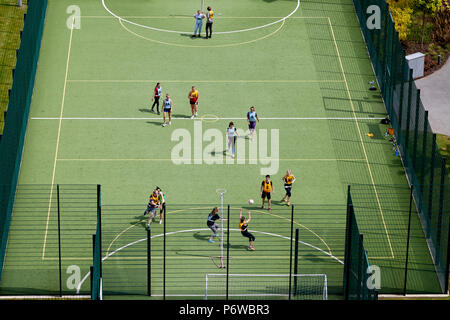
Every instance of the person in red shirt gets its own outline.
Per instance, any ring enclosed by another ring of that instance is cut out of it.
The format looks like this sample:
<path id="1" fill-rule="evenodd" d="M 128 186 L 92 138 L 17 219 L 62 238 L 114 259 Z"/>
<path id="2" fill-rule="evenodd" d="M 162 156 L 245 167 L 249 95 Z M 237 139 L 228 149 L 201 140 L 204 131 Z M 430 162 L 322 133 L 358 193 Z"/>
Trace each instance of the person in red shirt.
<path id="1" fill-rule="evenodd" d="M 159 82 L 158 82 L 155 87 L 152 99 L 152 101 L 154 101 L 151 108 L 151 112 L 154 112 L 154 110 L 155 104 L 157 108 L 157 112 L 158 116 L 160 114 L 159 109 L 159 100 L 161 96 L 162 90 L 162 89 Z"/>
<path id="2" fill-rule="evenodd" d="M 192 114 L 191 119 L 198 116 L 198 101 L 199 95 L 198 91 L 195 86 L 192 86 L 192 88 L 188 95 L 189 101 L 191 106 L 191 110 Z"/>

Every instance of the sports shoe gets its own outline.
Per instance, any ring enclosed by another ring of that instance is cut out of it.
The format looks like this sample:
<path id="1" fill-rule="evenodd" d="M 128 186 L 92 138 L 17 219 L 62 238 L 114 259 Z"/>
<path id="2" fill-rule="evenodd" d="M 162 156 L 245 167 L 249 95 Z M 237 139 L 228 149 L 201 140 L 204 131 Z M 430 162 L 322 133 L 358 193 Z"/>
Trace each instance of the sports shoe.
<path id="1" fill-rule="evenodd" d="M 150 224 L 147 224 L 146 229 L 149 230 L 150 228 Z"/>
<path id="2" fill-rule="evenodd" d="M 271 208 L 268 208 L 268 211 L 271 211 Z"/>
<path id="3" fill-rule="evenodd" d="M 264 209 L 264 206 L 262 206 L 261 209 Z"/>
<path id="4" fill-rule="evenodd" d="M 215 243 L 213 240 L 209 239 L 208 242 L 213 243 Z"/>
<path id="5" fill-rule="evenodd" d="M 171 125 L 171 121 L 169 121 L 168 124 Z"/>
<path id="6" fill-rule="evenodd" d="M 195 116 L 193 115 L 192 114 L 191 119 L 194 119 Z"/>
<path id="7" fill-rule="evenodd" d="M 166 125 L 166 123 L 163 123 L 162 126 L 165 127 Z"/>
<path id="8" fill-rule="evenodd" d="M 256 249 L 252 246 L 249 246 L 249 249 L 253 251 Z"/>
<path id="9" fill-rule="evenodd" d="M 198 117 L 198 113 L 196 111 L 195 116 L 196 117 Z"/>
<path id="10" fill-rule="evenodd" d="M 162 224 L 162 219 L 160 219 L 159 222 L 159 224 Z"/>
<path id="11" fill-rule="evenodd" d="M 160 112 L 158 110 L 157 114 L 160 115 Z"/>

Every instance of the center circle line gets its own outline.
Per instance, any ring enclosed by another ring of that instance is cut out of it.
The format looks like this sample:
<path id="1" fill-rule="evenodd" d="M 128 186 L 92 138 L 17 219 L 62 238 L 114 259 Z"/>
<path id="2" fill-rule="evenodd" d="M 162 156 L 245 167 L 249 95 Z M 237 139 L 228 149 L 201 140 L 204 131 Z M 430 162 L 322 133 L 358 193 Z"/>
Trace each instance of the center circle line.
<path id="1" fill-rule="evenodd" d="M 104 8 L 109 14 L 118 19 L 133 25 L 144 28 L 156 31 L 163 32 L 183 34 L 190 34 L 193 32 L 191 31 L 186 32 L 173 30 L 163 29 L 157 28 L 144 25 L 125 19 L 114 13 L 107 7 L 104 0 L 102 0 L 102 4 Z M 236 30 L 219 32 L 215 32 L 216 35 L 221 34 L 228 34 L 244 32 L 251 31 L 264 28 L 278 23 L 287 19 L 295 13 L 298 9 L 300 5 L 300 0 L 297 0 L 297 5 L 295 9 L 291 13 L 284 17 L 276 21 L 263 25 L 251 28 Z"/>

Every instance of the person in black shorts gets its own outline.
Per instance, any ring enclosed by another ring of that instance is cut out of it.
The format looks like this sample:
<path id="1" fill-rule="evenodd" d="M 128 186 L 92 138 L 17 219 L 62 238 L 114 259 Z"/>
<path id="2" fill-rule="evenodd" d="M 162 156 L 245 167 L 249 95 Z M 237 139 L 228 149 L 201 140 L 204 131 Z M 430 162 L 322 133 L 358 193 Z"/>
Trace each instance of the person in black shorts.
<path id="1" fill-rule="evenodd" d="M 286 202 L 287 205 L 290 206 L 290 202 L 292 186 L 295 181 L 296 180 L 294 175 L 292 174 L 291 170 L 287 170 L 287 171 L 286 175 L 282 178 L 282 180 L 284 183 L 284 187 L 286 191 L 286 193 L 282 200 L 282 201 Z"/>
<path id="2" fill-rule="evenodd" d="M 240 217 L 239 228 L 243 236 L 248 238 L 249 240 L 249 249 L 253 251 L 255 249 L 253 245 L 255 238 L 247 229 L 248 227 L 248 223 L 249 223 L 251 219 L 251 214 L 249 210 L 248 212 L 249 218 L 246 220 L 244 216 L 242 216 L 242 207 L 240 210 Z"/>
<path id="3" fill-rule="evenodd" d="M 261 185 L 261 192 L 262 204 L 261 209 L 264 209 L 265 198 L 269 199 L 268 200 L 268 209 L 270 212 L 271 208 L 271 192 L 275 192 L 272 182 L 270 179 L 270 175 L 266 175 L 266 176 Z"/>
<path id="4" fill-rule="evenodd" d="M 213 243 L 214 243 L 214 238 L 217 237 L 218 233 L 219 226 L 214 222 L 219 219 L 220 219 L 220 216 L 218 214 L 218 208 L 216 207 L 214 207 L 211 212 L 212 213 L 209 213 L 207 221 L 207 225 L 213 232 L 213 233 L 208 241 L 208 242 Z"/>

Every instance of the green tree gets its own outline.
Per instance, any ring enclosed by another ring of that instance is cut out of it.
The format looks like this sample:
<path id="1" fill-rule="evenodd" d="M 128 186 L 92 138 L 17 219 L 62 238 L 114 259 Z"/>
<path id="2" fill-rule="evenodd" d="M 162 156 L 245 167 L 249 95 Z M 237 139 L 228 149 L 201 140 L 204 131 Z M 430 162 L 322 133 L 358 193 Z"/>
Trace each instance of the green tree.
<path id="1" fill-rule="evenodd" d="M 442 7 L 442 0 L 413 0 L 412 3 L 412 7 L 415 13 L 416 12 L 422 12 L 422 27 L 421 46 L 423 49 L 423 43 L 425 31 L 425 22 L 427 17 L 432 16 Z"/>

